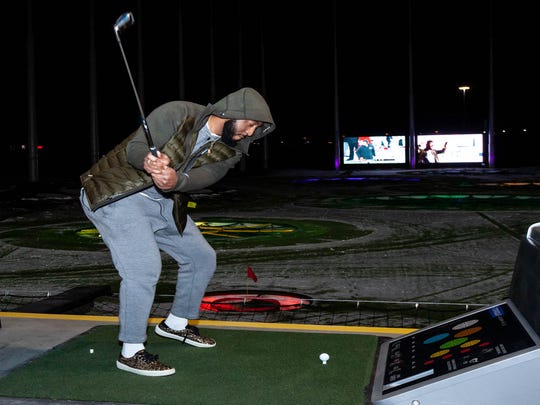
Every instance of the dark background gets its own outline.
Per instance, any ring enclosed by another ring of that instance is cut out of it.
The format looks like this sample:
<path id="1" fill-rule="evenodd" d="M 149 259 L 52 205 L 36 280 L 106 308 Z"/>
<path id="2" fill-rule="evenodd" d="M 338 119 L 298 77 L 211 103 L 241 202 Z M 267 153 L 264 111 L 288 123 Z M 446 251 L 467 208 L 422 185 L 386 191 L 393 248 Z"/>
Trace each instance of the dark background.
<path id="1" fill-rule="evenodd" d="M 29 179 L 28 147 L 30 133 L 35 134 L 38 146 L 39 178 L 78 178 L 79 174 L 140 125 L 140 115 L 113 29 L 116 19 L 127 10 L 134 13 L 136 24 L 120 35 L 146 115 L 160 104 L 177 98 L 208 104 L 243 86 L 254 87 L 266 96 L 278 128 L 267 140 L 268 160 L 263 159 L 263 144 L 257 144 L 238 170 L 255 172 L 268 169 L 334 169 L 335 140 L 344 136 L 422 133 L 437 131 L 442 133 L 487 131 L 492 111 L 497 167 L 537 165 L 538 128 L 533 111 L 537 90 L 536 21 L 531 2 L 461 1 L 390 1 L 352 2 L 325 0 L 318 2 L 223 0 L 92 1 L 30 0 L 6 2 L 3 6 L 2 43 L 5 116 L 0 146 L 4 154 L 1 165 L 1 182 Z M 458 86 L 471 86 L 465 97 Z M 97 139 L 97 153 L 93 156 L 92 139 Z"/>

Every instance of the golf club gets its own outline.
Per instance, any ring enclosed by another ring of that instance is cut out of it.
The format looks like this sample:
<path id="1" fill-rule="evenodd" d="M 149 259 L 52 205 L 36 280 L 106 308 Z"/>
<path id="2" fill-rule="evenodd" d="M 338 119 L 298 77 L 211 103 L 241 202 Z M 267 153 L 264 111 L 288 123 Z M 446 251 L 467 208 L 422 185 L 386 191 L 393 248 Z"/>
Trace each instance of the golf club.
<path id="1" fill-rule="evenodd" d="M 133 25 L 135 21 L 132 12 L 128 12 L 121 15 L 117 20 L 114 26 L 114 30 L 123 58 L 129 77 L 136 99 L 138 106 L 140 112 L 141 122 L 151 153 L 155 156 L 157 156 L 157 150 L 153 143 L 149 128 L 145 117 L 139 97 L 131 72 L 124 50 L 122 44 L 120 37 L 120 31 L 124 30 Z"/>

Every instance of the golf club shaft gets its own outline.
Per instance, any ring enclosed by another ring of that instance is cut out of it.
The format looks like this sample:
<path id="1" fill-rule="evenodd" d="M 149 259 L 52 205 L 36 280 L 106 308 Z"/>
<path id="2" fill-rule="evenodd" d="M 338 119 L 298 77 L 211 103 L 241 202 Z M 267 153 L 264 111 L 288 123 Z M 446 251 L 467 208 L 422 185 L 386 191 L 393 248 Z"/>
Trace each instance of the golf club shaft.
<path id="1" fill-rule="evenodd" d="M 119 31 L 134 23 L 133 17 L 131 13 L 126 13 L 119 17 L 119 18 L 114 26 L 114 29 L 118 44 L 120 48 L 121 52 L 129 77 L 135 96 L 139 110 L 140 114 L 141 124 L 147 140 L 149 147 L 151 153 L 155 156 L 157 156 L 157 150 L 153 142 L 143 109 L 140 100 L 137 89 L 134 82 L 128 62 L 123 48 L 119 33 Z"/>

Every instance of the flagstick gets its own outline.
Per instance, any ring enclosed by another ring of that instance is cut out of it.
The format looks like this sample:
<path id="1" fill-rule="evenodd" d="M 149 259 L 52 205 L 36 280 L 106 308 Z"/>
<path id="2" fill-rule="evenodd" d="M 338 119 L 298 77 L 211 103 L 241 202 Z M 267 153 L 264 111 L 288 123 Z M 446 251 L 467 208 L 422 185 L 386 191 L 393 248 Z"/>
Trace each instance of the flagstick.
<path id="1" fill-rule="evenodd" d="M 246 295 L 244 299 L 244 304 L 246 304 L 248 295 L 249 295 L 249 286 L 248 288 L 249 279 L 253 279 L 254 282 L 258 281 L 257 280 L 257 278 L 255 274 L 249 265 L 248 265 L 247 269 L 246 286 Z"/>

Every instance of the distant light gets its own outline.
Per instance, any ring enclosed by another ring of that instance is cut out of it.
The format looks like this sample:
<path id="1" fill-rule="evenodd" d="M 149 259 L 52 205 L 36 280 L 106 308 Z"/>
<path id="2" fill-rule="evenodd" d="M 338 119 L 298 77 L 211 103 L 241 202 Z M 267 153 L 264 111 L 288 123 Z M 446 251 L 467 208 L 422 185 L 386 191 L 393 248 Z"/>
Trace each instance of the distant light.
<path id="1" fill-rule="evenodd" d="M 466 91 L 470 90 L 470 86 L 460 86 L 459 88 L 458 86 L 458 90 L 463 91 L 464 95 Z"/>
<path id="2" fill-rule="evenodd" d="M 37 148 L 38 150 L 42 150 L 43 148 L 43 146 L 42 145 L 38 145 Z"/>
<path id="3" fill-rule="evenodd" d="M 526 132 L 527 132 L 527 129 L 525 128 L 521 131 Z"/>

